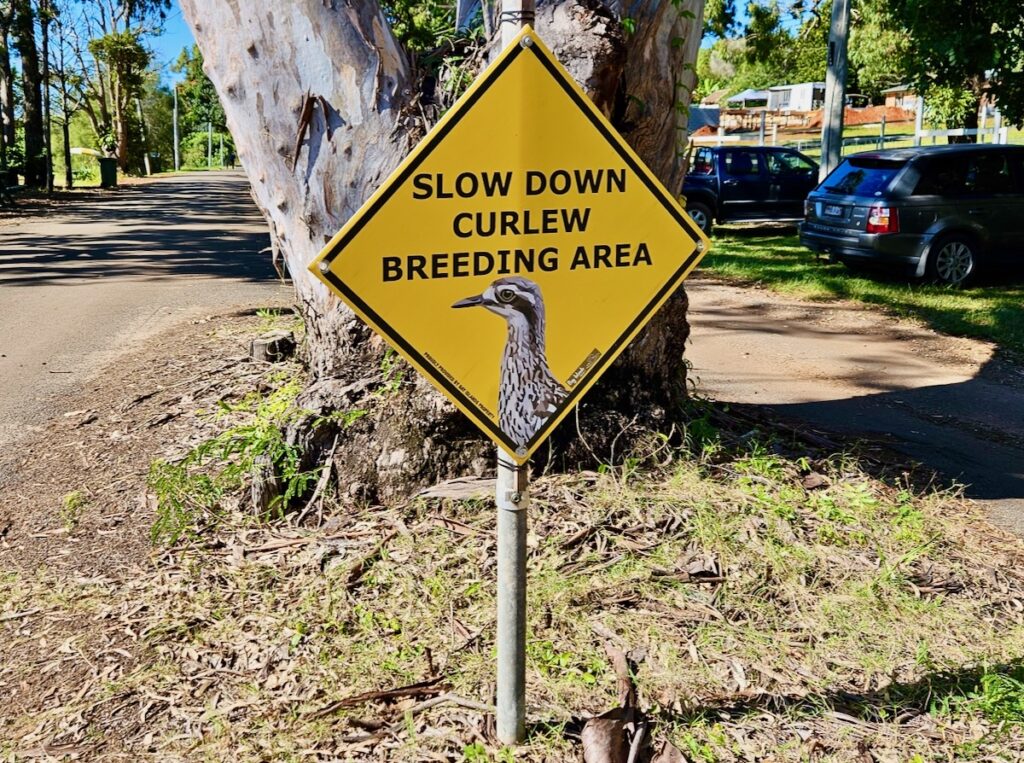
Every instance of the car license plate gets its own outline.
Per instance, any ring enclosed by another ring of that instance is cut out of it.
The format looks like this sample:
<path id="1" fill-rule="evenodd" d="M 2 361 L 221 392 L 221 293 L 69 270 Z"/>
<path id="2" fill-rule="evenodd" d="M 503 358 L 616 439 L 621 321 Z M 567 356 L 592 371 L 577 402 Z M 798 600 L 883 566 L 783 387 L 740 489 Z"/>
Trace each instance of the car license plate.
<path id="1" fill-rule="evenodd" d="M 826 216 L 837 217 L 843 217 L 843 207 L 839 205 L 825 205 L 822 213 Z"/>

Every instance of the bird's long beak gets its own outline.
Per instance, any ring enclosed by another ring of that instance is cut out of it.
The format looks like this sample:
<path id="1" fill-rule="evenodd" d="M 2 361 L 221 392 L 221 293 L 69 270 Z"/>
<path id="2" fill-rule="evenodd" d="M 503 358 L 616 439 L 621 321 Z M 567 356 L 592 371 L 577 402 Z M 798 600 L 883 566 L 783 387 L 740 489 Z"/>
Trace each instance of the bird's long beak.
<path id="1" fill-rule="evenodd" d="M 483 304 L 483 295 L 477 295 L 460 300 L 453 304 L 451 308 L 462 308 L 475 306 L 479 306 Z"/>

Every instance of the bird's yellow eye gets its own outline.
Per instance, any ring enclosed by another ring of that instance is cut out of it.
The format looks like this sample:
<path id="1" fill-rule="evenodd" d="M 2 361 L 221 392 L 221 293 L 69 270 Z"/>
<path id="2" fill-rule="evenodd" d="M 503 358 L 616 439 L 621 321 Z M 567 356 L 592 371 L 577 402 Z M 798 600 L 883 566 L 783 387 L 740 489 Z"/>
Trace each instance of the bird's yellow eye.
<path id="1" fill-rule="evenodd" d="M 511 303 L 515 298 L 515 292 L 511 289 L 505 288 L 497 291 L 497 297 L 500 302 L 505 303 Z"/>

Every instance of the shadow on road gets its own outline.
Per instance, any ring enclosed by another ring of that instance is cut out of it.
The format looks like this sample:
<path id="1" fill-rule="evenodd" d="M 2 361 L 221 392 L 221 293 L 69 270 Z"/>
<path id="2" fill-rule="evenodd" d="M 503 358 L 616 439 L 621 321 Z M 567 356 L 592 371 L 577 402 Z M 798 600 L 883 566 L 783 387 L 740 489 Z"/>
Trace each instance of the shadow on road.
<path id="1" fill-rule="evenodd" d="M 1003 385 L 1008 371 L 998 359 L 986 364 L 976 377 L 964 382 L 897 390 L 831 401 L 767 405 L 773 412 L 786 419 L 809 422 L 821 430 L 850 439 L 877 441 L 939 472 L 952 482 L 963 484 L 968 497 L 980 500 L 1021 502 L 1018 510 L 1024 509 L 1024 391 Z"/>
<path id="2" fill-rule="evenodd" d="M 155 279 L 188 275 L 263 281 L 275 278 L 268 253 L 259 253 L 270 244 L 263 220 L 256 211 L 242 175 L 211 175 L 200 178 L 176 177 L 149 184 L 122 188 L 113 195 L 76 201 L 41 218 L 31 218 L 15 226 L 0 228 L 0 285 L 12 286 L 100 277 L 109 278 Z"/>
<path id="3" fill-rule="evenodd" d="M 939 472 L 949 481 L 965 484 L 968 498 L 997 502 L 1005 520 L 1024 532 L 1024 372 L 1015 353 L 951 338 L 881 318 L 856 306 L 825 305 L 748 292 L 745 288 L 709 284 L 690 291 L 695 342 L 688 353 L 695 362 L 692 378 L 715 399 L 761 410 L 771 419 L 818 431 L 838 444 L 873 443 Z"/>

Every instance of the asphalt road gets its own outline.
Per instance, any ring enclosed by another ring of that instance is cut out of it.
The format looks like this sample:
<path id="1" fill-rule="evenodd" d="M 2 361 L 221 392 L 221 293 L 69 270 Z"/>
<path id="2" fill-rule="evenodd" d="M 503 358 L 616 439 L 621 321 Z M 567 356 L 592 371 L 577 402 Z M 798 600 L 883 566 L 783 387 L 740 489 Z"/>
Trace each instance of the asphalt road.
<path id="1" fill-rule="evenodd" d="M 1024 370 L 1001 358 L 997 348 L 988 343 L 945 336 L 851 303 L 810 303 L 755 288 L 726 285 L 698 278 L 686 284 L 691 303 L 692 344 L 687 351 L 700 391 L 716 400 L 767 406 L 781 416 L 845 438 L 876 440 L 941 472 L 949 480 L 967 484 L 966 495 L 986 506 L 995 522 L 1024 535 Z"/>
<path id="2" fill-rule="evenodd" d="M 241 171 L 181 175 L 127 187 L 110 194 L 73 201 L 44 214 L 0 222 L 0 448 L 7 447 L 44 420 L 61 413 L 60 395 L 73 390 L 104 364 L 142 338 L 186 318 L 287 298 L 292 292 L 277 281 L 267 254 L 259 251 L 269 244 L 264 221 L 252 202 L 247 181 Z"/>

